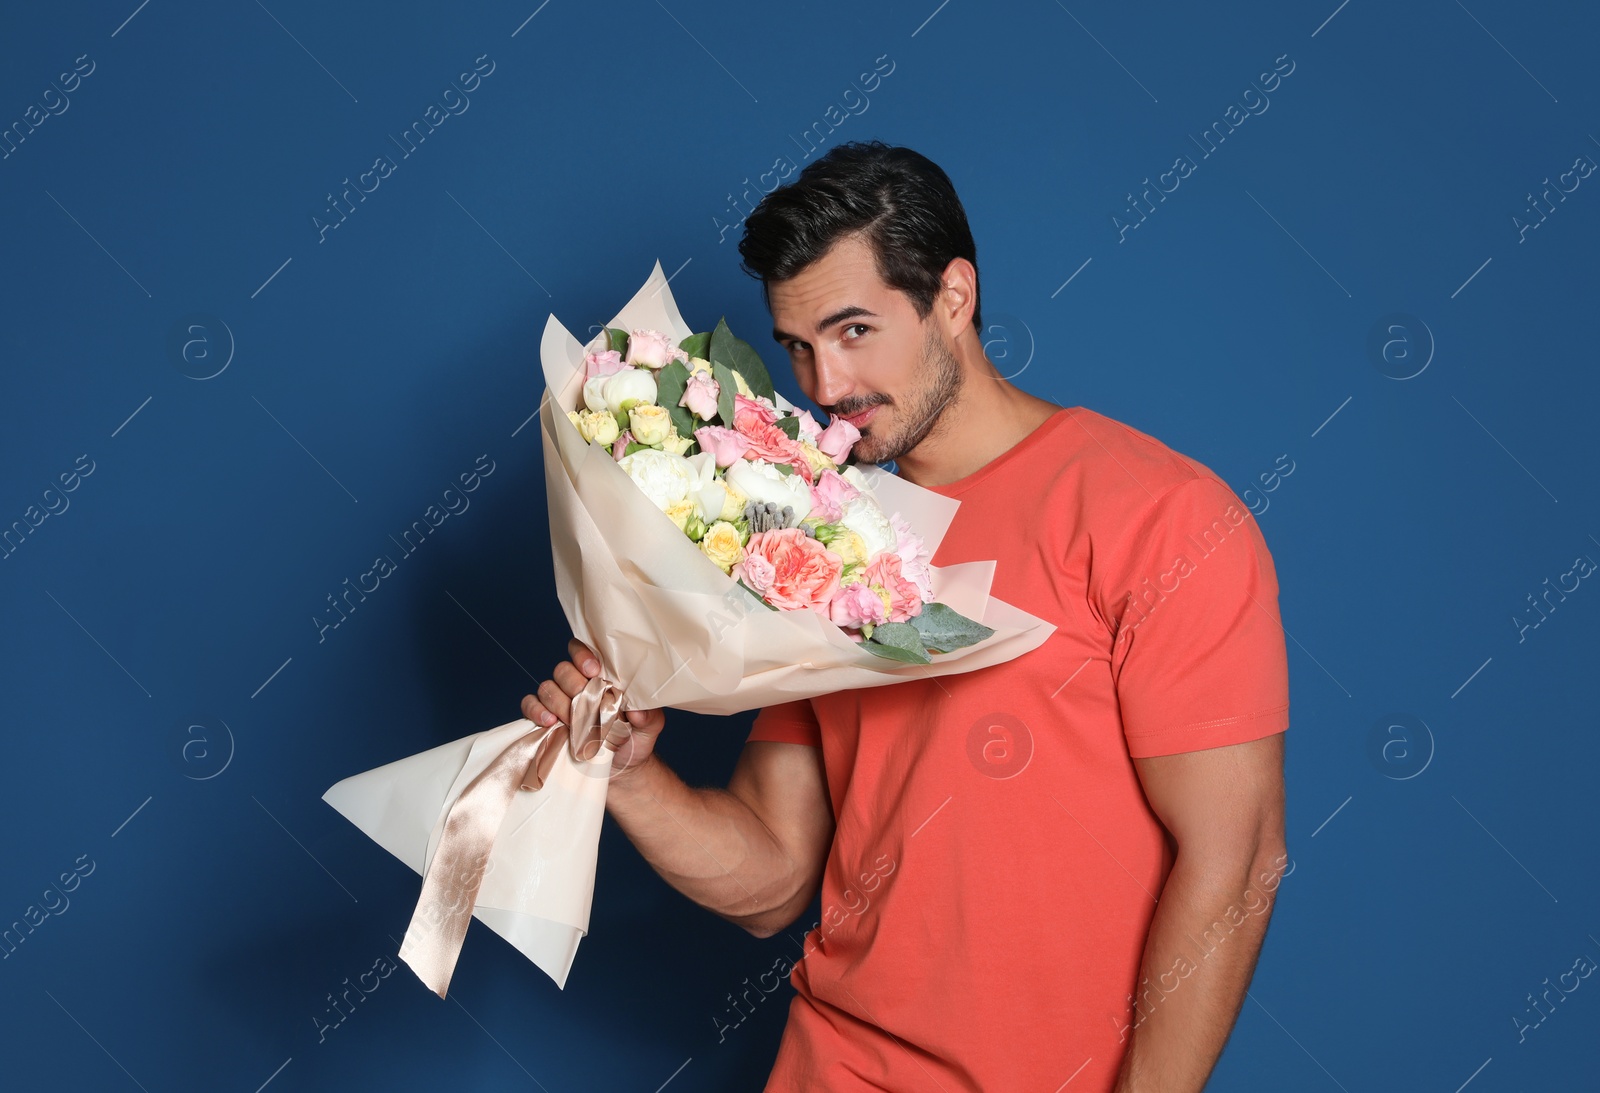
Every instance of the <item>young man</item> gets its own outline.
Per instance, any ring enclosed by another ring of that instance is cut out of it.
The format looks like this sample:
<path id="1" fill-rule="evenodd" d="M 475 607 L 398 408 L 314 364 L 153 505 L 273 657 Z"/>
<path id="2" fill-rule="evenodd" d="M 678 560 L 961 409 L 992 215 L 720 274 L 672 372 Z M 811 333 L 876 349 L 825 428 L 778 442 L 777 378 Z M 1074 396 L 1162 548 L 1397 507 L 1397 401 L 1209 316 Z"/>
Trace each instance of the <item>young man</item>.
<path id="1" fill-rule="evenodd" d="M 762 284 L 779 342 L 806 397 L 859 427 L 858 461 L 895 463 L 901 476 L 961 502 L 933 564 L 995 559 L 992 593 L 1056 624 L 1046 644 L 1008 663 L 965 674 L 834 694 L 761 710 L 727 789 L 689 788 L 652 753 L 663 711 L 631 711 L 632 739 L 618 755 L 607 808 L 659 874 L 694 901 L 764 938 L 789 926 L 820 890 L 823 911 L 789 977 L 796 993 L 767 1091 L 937 1090 L 1201 1091 L 1241 1007 L 1284 868 L 1282 754 L 1287 718 L 1287 671 L 1274 565 L 1255 521 L 1215 473 L 1145 435 L 1082 407 L 1061 408 L 1006 383 L 983 353 L 975 249 L 961 204 L 944 172 L 916 152 L 875 143 L 841 145 L 767 197 L 748 219 L 740 253 Z M 596 669 L 590 651 L 574 640 L 570 655 L 521 707 L 525 718 L 551 725 Z"/>

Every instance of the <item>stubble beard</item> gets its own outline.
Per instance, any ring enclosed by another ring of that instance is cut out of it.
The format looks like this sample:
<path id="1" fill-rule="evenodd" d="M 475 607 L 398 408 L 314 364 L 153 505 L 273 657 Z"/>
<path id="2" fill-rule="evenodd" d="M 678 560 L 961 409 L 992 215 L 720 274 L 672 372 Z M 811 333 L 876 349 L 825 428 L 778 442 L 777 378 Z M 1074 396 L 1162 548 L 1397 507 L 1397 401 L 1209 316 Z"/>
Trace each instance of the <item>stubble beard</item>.
<path id="1" fill-rule="evenodd" d="M 907 411 L 908 424 L 895 434 L 880 439 L 871 432 L 873 425 L 869 424 L 853 450 L 858 461 L 879 464 L 894 461 L 920 444 L 939 422 L 941 413 L 959 396 L 964 378 L 958 361 L 933 325 L 929 324 L 924 339 L 919 377 L 923 382 Z"/>

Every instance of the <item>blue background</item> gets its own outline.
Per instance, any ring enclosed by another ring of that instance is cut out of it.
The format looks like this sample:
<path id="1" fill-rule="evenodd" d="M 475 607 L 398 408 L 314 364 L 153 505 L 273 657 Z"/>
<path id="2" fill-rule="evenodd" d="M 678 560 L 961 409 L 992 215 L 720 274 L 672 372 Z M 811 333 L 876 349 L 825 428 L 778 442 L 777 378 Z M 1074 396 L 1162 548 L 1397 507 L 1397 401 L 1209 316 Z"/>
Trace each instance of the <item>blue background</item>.
<path id="1" fill-rule="evenodd" d="M 1593 839 L 1599 587 L 1585 579 L 1542 619 L 1527 602 L 1600 548 L 1595 449 L 1595 259 L 1600 175 L 1561 195 L 1536 229 L 1527 199 L 1600 147 L 1592 7 L 1485 0 L 1406 4 L 814 3 L 765 7 L 679 0 L 603 4 L 155 3 L 8 8 L 0 124 L 14 125 L 76 58 L 92 73 L 0 166 L 4 275 L 0 527 L 23 521 L 0 563 L 7 703 L 0 825 L 7 832 L 0 918 L 13 923 L 75 861 L 94 870 L 0 965 L 7 1087 L 190 1089 L 757 1089 L 772 1063 L 791 990 L 786 984 L 730 1032 L 727 996 L 800 949 L 802 927 L 759 941 L 670 891 L 607 820 L 592 925 L 565 992 L 479 923 L 443 1002 L 402 967 L 319 1043 L 328 995 L 397 950 L 419 879 L 319 799 L 342 777 L 506 721 L 566 649 L 548 552 L 537 421 L 539 335 L 550 312 L 580 336 L 615 312 L 660 260 L 691 326 L 706 330 L 724 313 L 796 396 L 755 283 L 739 271 L 730 194 L 749 188 L 836 104 L 857 107 L 821 144 L 876 137 L 919 149 L 951 174 L 976 232 L 989 356 L 1025 390 L 1115 417 L 1210 465 L 1255 509 L 1278 566 L 1291 669 L 1287 878 L 1249 995 L 1209 1089 L 1521 1090 L 1592 1084 L 1600 980 L 1586 979 L 1531 1031 L 1527 996 L 1600 949 Z M 494 465 L 469 502 L 335 629 L 313 620 L 484 454 Z M 672 716 L 660 751 L 691 783 L 724 785 L 750 720 Z M 480 57 L 493 72 L 409 158 L 390 141 Z M 1193 141 L 1279 59 L 1293 71 L 1209 157 Z M 328 196 L 387 152 L 398 167 L 326 233 Z M 1126 232 L 1128 199 L 1185 154 L 1197 167 Z M 888 71 L 865 101 L 844 94 L 877 64 Z M 46 495 L 83 455 L 75 490 Z M 1051 1029 L 1017 1028 L 1019 1044 L 1050 1042 Z M 67 504 L 29 532 L 24 514 Z"/>

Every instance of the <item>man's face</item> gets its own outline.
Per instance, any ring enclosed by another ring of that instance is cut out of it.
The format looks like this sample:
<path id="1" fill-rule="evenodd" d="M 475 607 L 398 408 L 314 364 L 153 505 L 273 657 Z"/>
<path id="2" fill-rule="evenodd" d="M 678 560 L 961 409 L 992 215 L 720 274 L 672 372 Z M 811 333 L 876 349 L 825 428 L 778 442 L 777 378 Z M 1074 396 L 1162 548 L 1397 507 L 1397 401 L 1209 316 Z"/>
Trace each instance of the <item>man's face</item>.
<path id="1" fill-rule="evenodd" d="M 857 235 L 842 239 L 793 278 L 768 285 L 775 339 L 787 352 L 803 393 L 825 411 L 849 419 L 863 433 L 853 452 L 859 462 L 881 463 L 895 460 L 921 442 L 959 392 L 963 373 L 936 320 L 936 312 L 921 320 L 907 295 L 880 280 L 870 245 Z"/>

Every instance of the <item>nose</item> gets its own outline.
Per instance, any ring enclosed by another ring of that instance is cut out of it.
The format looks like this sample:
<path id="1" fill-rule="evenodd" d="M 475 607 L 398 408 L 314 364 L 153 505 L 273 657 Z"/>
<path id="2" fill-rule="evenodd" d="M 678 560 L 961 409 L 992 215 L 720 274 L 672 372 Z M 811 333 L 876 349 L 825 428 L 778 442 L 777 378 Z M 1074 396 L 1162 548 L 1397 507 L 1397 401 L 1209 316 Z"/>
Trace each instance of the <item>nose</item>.
<path id="1" fill-rule="evenodd" d="M 831 408 L 852 392 L 853 383 L 837 351 L 824 347 L 814 350 L 813 361 L 814 374 L 816 389 L 812 399 L 820 406 Z"/>

